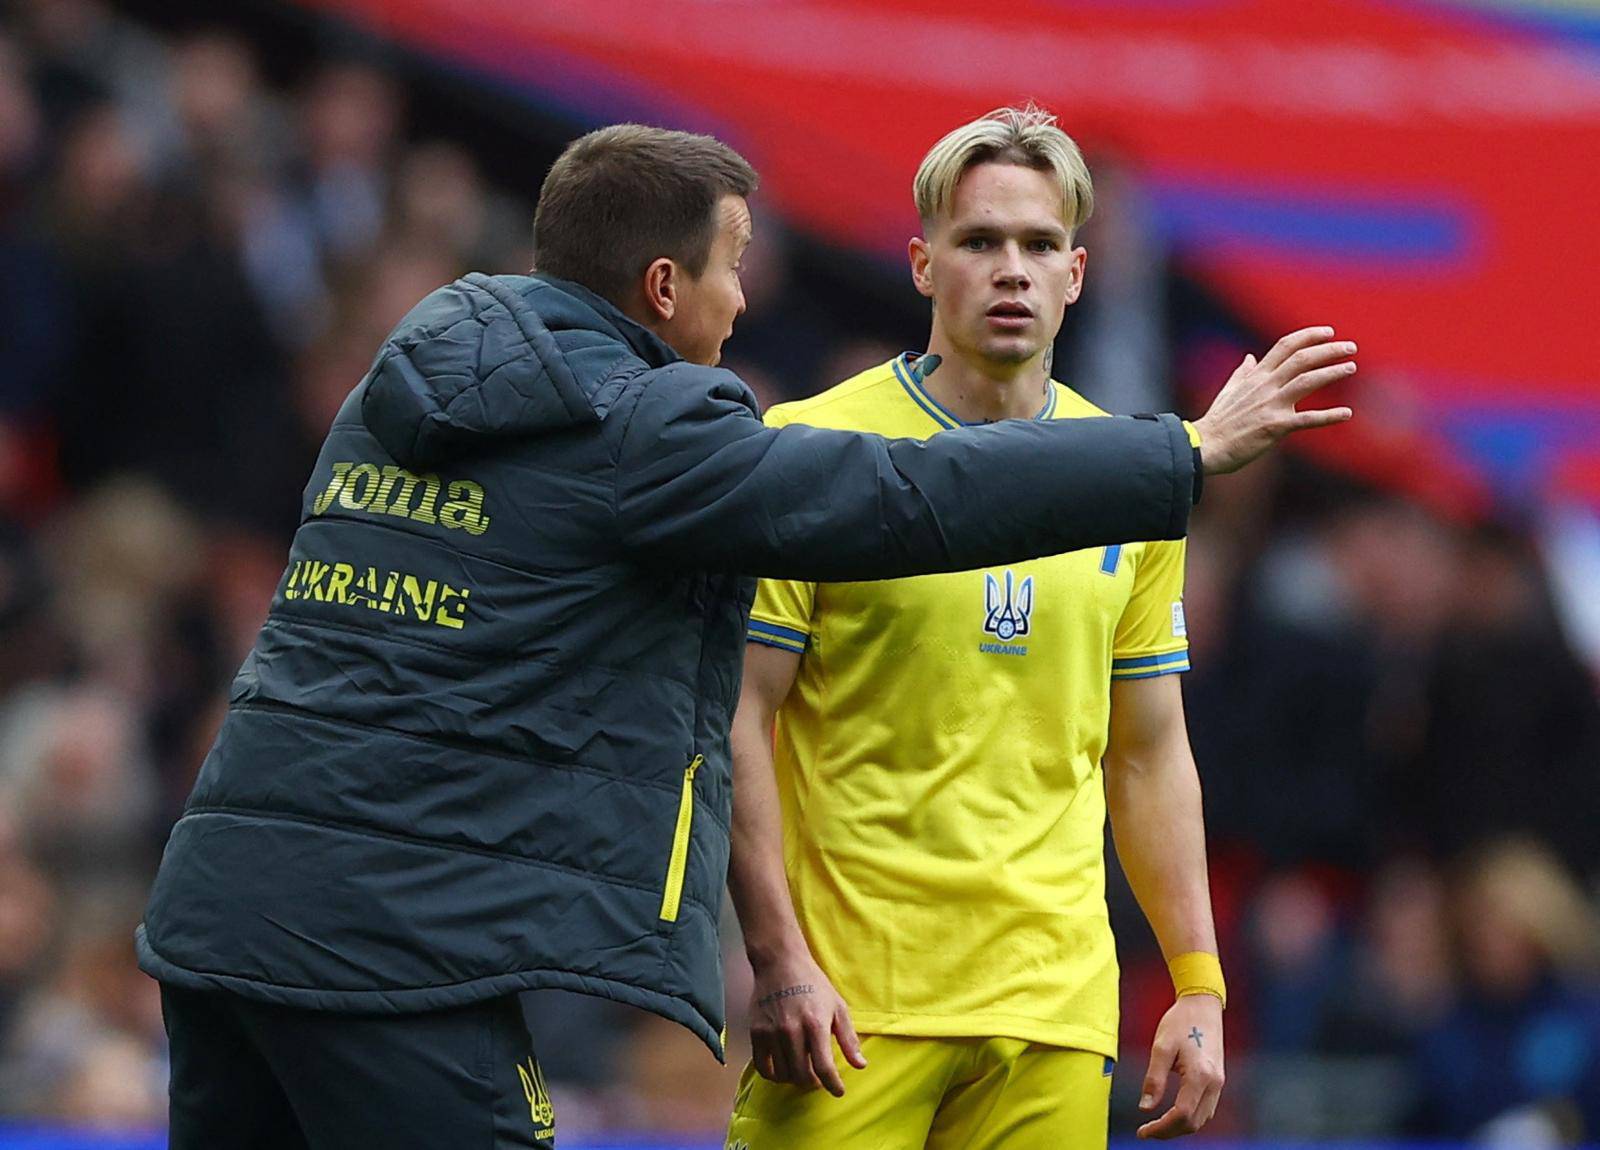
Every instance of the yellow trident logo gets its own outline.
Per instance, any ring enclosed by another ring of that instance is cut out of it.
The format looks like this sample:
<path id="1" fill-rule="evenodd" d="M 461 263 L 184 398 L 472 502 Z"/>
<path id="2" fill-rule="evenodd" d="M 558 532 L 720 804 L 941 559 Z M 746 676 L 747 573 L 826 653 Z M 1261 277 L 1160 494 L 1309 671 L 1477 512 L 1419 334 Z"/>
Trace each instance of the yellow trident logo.
<path id="1" fill-rule="evenodd" d="M 531 1119 L 540 1137 L 547 1136 L 554 1124 L 554 1110 L 542 1070 L 531 1055 L 525 1067 L 519 1063 L 516 1068 L 529 1106 Z"/>

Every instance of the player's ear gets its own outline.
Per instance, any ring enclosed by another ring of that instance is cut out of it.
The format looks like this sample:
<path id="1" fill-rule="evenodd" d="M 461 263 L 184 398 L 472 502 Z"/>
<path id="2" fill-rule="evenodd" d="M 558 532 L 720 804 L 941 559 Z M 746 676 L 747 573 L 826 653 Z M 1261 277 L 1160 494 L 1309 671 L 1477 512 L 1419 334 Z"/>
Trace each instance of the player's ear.
<path id="1" fill-rule="evenodd" d="M 1064 302 L 1068 305 L 1076 302 L 1082 291 L 1086 269 L 1087 255 L 1086 249 L 1080 246 L 1071 251 L 1072 264 L 1070 278 Z"/>
<path id="2" fill-rule="evenodd" d="M 934 292 L 930 265 L 931 259 L 931 250 L 927 241 L 922 237 L 913 237 L 908 243 L 908 252 L 913 282 L 918 292 L 929 299 L 933 298 Z"/>

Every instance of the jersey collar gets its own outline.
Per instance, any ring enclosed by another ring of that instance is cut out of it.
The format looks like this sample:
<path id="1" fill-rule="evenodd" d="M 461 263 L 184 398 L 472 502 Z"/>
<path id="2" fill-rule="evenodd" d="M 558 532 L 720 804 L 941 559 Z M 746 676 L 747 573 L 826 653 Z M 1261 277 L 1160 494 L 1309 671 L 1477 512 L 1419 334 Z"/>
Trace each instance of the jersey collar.
<path id="1" fill-rule="evenodd" d="M 909 350 L 890 362 L 897 379 L 910 398 L 928 415 L 943 428 L 954 428 L 964 426 L 980 426 L 984 421 L 967 422 L 961 420 L 932 397 L 923 386 L 915 362 L 917 355 Z M 1044 420 L 1052 417 L 1057 405 L 1057 391 L 1052 380 L 1044 405 L 1034 418 Z"/>

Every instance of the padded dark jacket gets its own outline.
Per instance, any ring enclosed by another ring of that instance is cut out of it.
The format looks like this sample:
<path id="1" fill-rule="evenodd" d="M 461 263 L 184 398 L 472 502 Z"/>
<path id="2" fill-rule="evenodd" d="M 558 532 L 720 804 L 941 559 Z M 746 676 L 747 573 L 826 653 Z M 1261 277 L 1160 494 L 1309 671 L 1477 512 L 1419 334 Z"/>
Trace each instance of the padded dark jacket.
<path id="1" fill-rule="evenodd" d="M 639 1005 L 685 1024 L 721 1054 L 724 1006 L 717 936 L 731 813 L 728 729 L 737 694 L 754 575 L 852 581 L 978 567 L 1089 546 L 1184 534 L 1192 484 L 1192 452 L 1177 420 L 1011 421 L 914 442 L 800 427 L 765 429 L 750 390 L 732 373 L 684 363 L 661 341 L 581 286 L 541 278 L 473 276 L 431 294 L 401 322 L 335 420 L 304 496 L 303 517 L 267 621 L 232 687 L 229 712 L 166 850 L 138 942 L 143 969 L 165 981 L 302 1007 L 353 1012 L 419 1012 L 534 987 L 567 987 Z"/>

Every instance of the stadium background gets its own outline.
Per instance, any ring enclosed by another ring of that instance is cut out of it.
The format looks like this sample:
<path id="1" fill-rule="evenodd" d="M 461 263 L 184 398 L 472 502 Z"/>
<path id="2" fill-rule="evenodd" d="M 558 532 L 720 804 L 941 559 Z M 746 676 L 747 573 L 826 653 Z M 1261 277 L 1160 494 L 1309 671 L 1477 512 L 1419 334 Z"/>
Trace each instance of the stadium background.
<path id="1" fill-rule="evenodd" d="M 1033 96 L 1057 111 L 1088 151 L 1100 194 L 1085 300 L 1069 313 L 1055 373 L 1111 410 L 1200 409 L 1242 353 L 1301 323 L 1330 321 L 1363 345 L 1356 422 L 1210 488 L 1195 521 L 1187 593 L 1195 666 L 1185 689 L 1206 794 L 1217 913 L 1231 985 L 1228 1092 L 1206 1145 L 1483 1139 L 1518 1148 L 1600 1142 L 1600 373 L 1591 278 L 1600 260 L 1600 16 L 1588 6 L 1428 0 L 1023 0 L 993 15 L 972 4 L 347 0 L 209 5 L 187 0 L 18 0 L 0 14 L 0 1147 L 157 1147 L 165 1069 L 155 988 L 133 969 L 130 938 L 149 876 L 279 574 L 304 478 L 331 413 L 399 314 L 431 288 L 466 270 L 525 271 L 532 200 L 547 165 L 574 134 L 620 117 L 714 131 L 764 172 L 742 318 L 726 358 L 769 402 L 808 393 L 926 338 L 926 314 L 903 272 L 911 174 L 923 149 L 948 127 L 1001 103 Z M 564 1145 L 717 1145 L 734 1078 L 670 1025 L 598 1000 L 539 994 L 526 1003 L 556 1095 Z M 1149 1035 L 1171 992 L 1148 930 L 1116 878 L 1110 892 L 1124 968 L 1125 1054 L 1114 1092 L 1114 1131 L 1127 1134 Z M 727 947 L 735 1048 L 749 984 L 730 919 Z"/>

